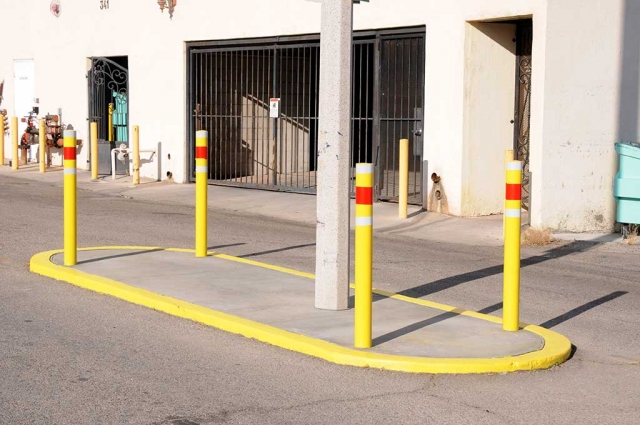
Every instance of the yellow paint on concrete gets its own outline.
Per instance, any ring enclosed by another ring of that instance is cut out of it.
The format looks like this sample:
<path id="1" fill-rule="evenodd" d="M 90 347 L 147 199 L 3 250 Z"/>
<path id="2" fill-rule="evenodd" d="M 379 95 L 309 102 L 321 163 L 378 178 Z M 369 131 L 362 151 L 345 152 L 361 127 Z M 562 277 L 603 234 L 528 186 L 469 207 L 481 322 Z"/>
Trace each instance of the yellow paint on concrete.
<path id="1" fill-rule="evenodd" d="M 492 373 L 545 369 L 565 361 L 571 353 L 571 344 L 567 338 L 555 332 L 533 325 L 521 324 L 524 330 L 538 334 L 546 342 L 541 350 L 517 356 L 509 356 L 501 358 L 429 358 L 389 355 L 354 349 L 286 331 L 278 328 L 213 310 L 105 278 L 93 275 L 71 268 L 54 264 L 51 257 L 64 251 L 54 250 L 36 254 L 31 259 L 30 268 L 32 272 L 63 281 L 100 293 L 112 296 L 176 316 L 202 323 L 216 328 L 339 364 L 415 373 L 445 373 L 449 374 Z M 408 302 L 496 323 L 502 323 L 499 318 L 419 299 L 412 298 L 380 290 L 373 290 L 377 294 Z M 222 254 L 209 253 L 215 257 L 313 279 L 311 274 Z M 164 249 L 159 247 L 118 246 L 86 248 L 80 250 L 143 250 Z M 165 249 L 174 252 L 195 252 L 187 249 Z"/>

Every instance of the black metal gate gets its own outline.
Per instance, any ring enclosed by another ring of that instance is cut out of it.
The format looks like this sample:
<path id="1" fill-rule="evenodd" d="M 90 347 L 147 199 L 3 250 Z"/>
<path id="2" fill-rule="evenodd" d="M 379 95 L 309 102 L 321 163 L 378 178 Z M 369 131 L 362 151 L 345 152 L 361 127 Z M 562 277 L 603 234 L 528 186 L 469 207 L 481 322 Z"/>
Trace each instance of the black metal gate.
<path id="1" fill-rule="evenodd" d="M 128 116 L 129 112 L 128 57 L 93 57 L 91 61 L 91 68 L 87 76 L 88 80 L 89 122 L 96 122 L 98 127 L 99 153 L 100 162 L 99 167 L 100 174 L 111 174 L 111 149 L 122 144 L 128 145 L 129 123 Z M 116 172 L 120 174 L 127 173 L 129 168 L 127 162 L 116 162 Z M 112 125 L 111 132 L 109 128 L 109 118 L 110 114 Z"/>
<path id="2" fill-rule="evenodd" d="M 514 143 L 514 151 L 516 159 L 523 160 L 522 206 L 525 210 L 529 210 L 530 206 L 530 184 L 531 178 L 529 165 L 530 143 L 531 88 L 532 58 L 532 48 L 533 32 L 531 20 L 525 20 L 517 22 L 516 49 L 517 60 L 516 62 L 516 87 Z"/>
<path id="3" fill-rule="evenodd" d="M 209 179 L 218 184 L 312 193 L 316 190 L 318 119 L 319 36 L 304 36 L 263 40 L 248 41 L 243 45 L 231 42 L 205 43 L 191 43 L 189 50 L 188 81 L 188 111 L 191 175 L 193 179 L 195 130 L 203 129 L 210 132 Z M 397 163 L 398 138 L 410 138 L 410 202 L 421 204 L 421 184 L 422 144 L 420 136 L 422 125 L 422 107 L 424 87 L 424 34 L 407 34 L 406 30 L 397 35 L 376 31 L 356 33 L 353 51 L 352 138 L 351 161 L 353 190 L 356 162 L 375 162 L 378 168 L 376 196 L 381 199 L 397 199 Z M 269 102 L 270 98 L 280 98 L 281 106 L 279 119 L 269 118 Z M 394 68 L 387 64 L 397 63 Z"/>

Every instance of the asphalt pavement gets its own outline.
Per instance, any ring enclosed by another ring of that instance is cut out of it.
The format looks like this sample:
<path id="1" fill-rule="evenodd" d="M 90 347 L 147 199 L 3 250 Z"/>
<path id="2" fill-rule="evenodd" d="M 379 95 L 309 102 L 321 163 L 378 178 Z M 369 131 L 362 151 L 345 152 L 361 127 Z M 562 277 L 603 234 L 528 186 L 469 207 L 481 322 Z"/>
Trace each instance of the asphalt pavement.
<path id="1" fill-rule="evenodd" d="M 339 366 L 226 333 L 29 273 L 27 265 L 32 254 L 62 247 L 62 187 L 0 175 L 0 424 L 169 424 L 182 425 L 224 423 L 250 424 L 355 423 L 530 424 L 535 423 L 634 424 L 640 413 L 640 248 L 616 243 L 573 242 L 523 250 L 521 319 L 565 334 L 577 347 L 569 362 L 546 371 L 474 376 L 416 375 Z M 390 235 L 375 237 L 374 285 L 379 288 L 500 316 L 501 248 L 416 240 Z M 192 247 L 193 238 L 193 207 L 158 202 L 135 200 L 103 193 L 79 191 L 79 242 L 80 246 L 129 245 Z M 210 243 L 218 251 L 313 273 L 315 229 L 306 224 L 214 209 L 210 210 Z"/>

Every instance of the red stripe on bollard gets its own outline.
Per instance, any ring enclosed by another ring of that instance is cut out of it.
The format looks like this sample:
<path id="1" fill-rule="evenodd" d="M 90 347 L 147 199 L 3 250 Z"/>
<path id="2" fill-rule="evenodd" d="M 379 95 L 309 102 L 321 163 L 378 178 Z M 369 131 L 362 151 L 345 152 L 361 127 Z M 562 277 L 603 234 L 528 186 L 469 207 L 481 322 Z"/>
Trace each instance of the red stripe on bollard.
<path id="1" fill-rule="evenodd" d="M 200 146 L 196 147 L 195 157 L 198 159 L 207 159 L 208 154 L 208 150 L 206 146 Z"/>
<path id="2" fill-rule="evenodd" d="M 365 205 L 372 205 L 373 197 L 373 188 L 369 187 L 356 187 L 356 204 Z"/>
<path id="3" fill-rule="evenodd" d="M 64 150 L 63 154 L 64 160 L 76 160 L 76 148 L 74 147 L 64 147 L 63 151 Z"/>
<path id="4" fill-rule="evenodd" d="M 521 200 L 521 184 L 506 184 L 506 200 Z"/>

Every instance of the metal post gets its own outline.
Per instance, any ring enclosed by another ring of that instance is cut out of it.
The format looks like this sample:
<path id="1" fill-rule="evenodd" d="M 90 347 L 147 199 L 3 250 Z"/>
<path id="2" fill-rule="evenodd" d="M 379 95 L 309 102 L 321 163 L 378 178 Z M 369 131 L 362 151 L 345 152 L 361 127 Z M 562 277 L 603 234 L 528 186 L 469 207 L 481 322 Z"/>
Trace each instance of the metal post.
<path id="1" fill-rule="evenodd" d="M 133 128 L 133 142 L 132 140 L 133 146 L 133 185 L 140 185 L 140 160 L 139 137 L 139 126 L 135 125 Z"/>
<path id="2" fill-rule="evenodd" d="M 514 150 L 505 150 L 504 167 L 505 171 L 506 170 L 507 164 L 515 159 L 514 152 Z M 503 213 L 503 240 L 504 240 L 506 228 L 505 225 L 506 213 Z M 504 194 L 506 195 L 506 191 Z"/>
<path id="3" fill-rule="evenodd" d="M 196 257 L 207 257 L 207 211 L 208 195 L 207 191 L 208 167 L 208 131 L 201 130 L 196 132 L 196 150 L 195 154 L 196 162 L 195 166 L 196 182 L 196 214 L 195 243 Z"/>
<path id="4" fill-rule="evenodd" d="M 64 165 L 64 266 L 74 266 L 77 262 L 77 202 L 76 157 L 76 132 L 73 130 L 64 130 L 64 137 L 63 161 Z"/>
<path id="5" fill-rule="evenodd" d="M 93 122 L 90 124 L 91 138 L 91 177 L 93 181 L 98 179 L 98 144 L 98 126 L 97 122 Z"/>
<path id="6" fill-rule="evenodd" d="M 373 228 L 373 177 L 374 165 L 367 163 L 356 164 L 356 203 L 355 226 L 355 316 L 354 345 L 358 348 L 370 348 L 372 344 L 372 260 Z"/>
<path id="7" fill-rule="evenodd" d="M 11 122 L 12 147 L 12 170 L 19 170 L 19 160 L 18 131 L 18 117 L 12 117 Z"/>
<path id="8" fill-rule="evenodd" d="M 399 218 L 403 219 L 407 219 L 408 199 L 408 174 L 409 156 L 408 152 L 409 144 L 409 139 L 400 139 L 399 172 Z"/>
<path id="9" fill-rule="evenodd" d="M 113 136 L 113 120 L 114 104 L 109 102 L 108 107 L 108 141 L 110 142 L 114 141 Z"/>
<path id="10" fill-rule="evenodd" d="M 39 169 L 40 173 L 46 173 L 46 135 L 45 120 L 41 119 L 39 123 Z"/>
<path id="11" fill-rule="evenodd" d="M 519 327 L 519 300 L 520 278 L 520 249 L 521 227 L 521 198 L 523 161 L 512 161 L 507 163 L 506 170 L 505 220 L 504 263 L 503 302 L 503 329 L 507 331 L 517 331 Z"/>
<path id="12" fill-rule="evenodd" d="M 317 190 L 316 267 L 315 300 L 316 309 L 340 310 L 348 308 L 349 284 L 349 196 L 351 125 L 351 86 L 353 7 L 352 0 L 326 0 L 322 2 L 320 66 Z"/>

